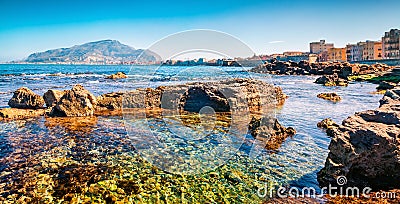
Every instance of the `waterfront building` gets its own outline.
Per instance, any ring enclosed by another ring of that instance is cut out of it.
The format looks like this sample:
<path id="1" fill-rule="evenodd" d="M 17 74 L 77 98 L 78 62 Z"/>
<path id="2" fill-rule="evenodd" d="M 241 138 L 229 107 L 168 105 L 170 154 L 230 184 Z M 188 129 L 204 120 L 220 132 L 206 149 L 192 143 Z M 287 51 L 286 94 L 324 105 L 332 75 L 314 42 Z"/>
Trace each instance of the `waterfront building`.
<path id="1" fill-rule="evenodd" d="M 385 32 L 384 36 L 382 38 L 382 54 L 384 59 L 400 59 L 400 30 L 398 29 L 392 29 L 388 32 Z"/>
<path id="2" fill-rule="evenodd" d="M 329 48 L 327 52 L 328 53 L 327 57 L 327 61 L 339 62 L 343 62 L 347 60 L 346 52 L 346 48 Z"/>
<path id="3" fill-rule="evenodd" d="M 332 43 L 326 43 L 326 41 L 325 40 L 321 40 L 318 42 L 311 42 L 310 45 L 310 53 L 313 54 L 319 54 L 323 52 L 327 52 L 329 48 L 333 48 L 334 46 L 334 44 Z"/>
<path id="4" fill-rule="evenodd" d="M 318 61 L 323 62 L 328 60 L 328 49 L 333 48 L 334 48 L 334 44 L 332 43 L 326 43 L 326 41 L 325 40 L 321 40 L 318 42 L 311 42 L 310 45 L 310 53 L 313 54 L 318 54 Z"/>

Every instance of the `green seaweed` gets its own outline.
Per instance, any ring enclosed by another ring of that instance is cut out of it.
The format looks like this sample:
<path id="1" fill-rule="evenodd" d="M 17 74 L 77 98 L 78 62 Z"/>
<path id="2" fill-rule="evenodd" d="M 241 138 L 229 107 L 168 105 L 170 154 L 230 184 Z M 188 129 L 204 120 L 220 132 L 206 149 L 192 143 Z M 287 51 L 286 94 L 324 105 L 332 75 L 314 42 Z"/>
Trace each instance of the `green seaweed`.
<path id="1" fill-rule="evenodd" d="M 399 83 L 400 81 L 400 76 L 396 75 L 392 75 L 388 76 L 380 76 L 374 77 L 370 79 L 367 80 L 373 83 L 378 83 L 382 81 L 390 82 Z"/>

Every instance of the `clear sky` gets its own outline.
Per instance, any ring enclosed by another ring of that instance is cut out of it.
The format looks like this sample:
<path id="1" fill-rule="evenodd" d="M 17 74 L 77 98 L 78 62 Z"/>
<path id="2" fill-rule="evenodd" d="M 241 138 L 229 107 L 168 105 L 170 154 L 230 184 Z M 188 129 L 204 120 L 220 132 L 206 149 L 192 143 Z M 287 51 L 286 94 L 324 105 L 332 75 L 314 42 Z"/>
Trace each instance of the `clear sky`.
<path id="1" fill-rule="evenodd" d="M 387 31 L 391 28 L 400 28 L 400 0 L 336 0 L 332 1 L 322 0 L 317 1 L 305 0 L 244 0 L 240 1 L 230 0 L 219 1 L 215 0 L 197 0 L 174 1 L 169 0 L 155 1 L 144 0 L 140 1 L 115 1 L 42 0 L 38 1 L 6 0 L 0 0 L 0 62 L 25 58 L 31 53 L 105 39 L 114 39 L 136 48 L 146 48 L 159 39 L 176 32 L 192 29 L 214 29 L 228 33 L 240 39 L 247 44 L 258 54 L 266 54 L 279 53 L 285 51 L 309 51 L 309 42 L 325 39 L 329 42 L 334 42 L 336 47 L 344 47 L 347 43 L 368 40 L 378 40 Z"/>

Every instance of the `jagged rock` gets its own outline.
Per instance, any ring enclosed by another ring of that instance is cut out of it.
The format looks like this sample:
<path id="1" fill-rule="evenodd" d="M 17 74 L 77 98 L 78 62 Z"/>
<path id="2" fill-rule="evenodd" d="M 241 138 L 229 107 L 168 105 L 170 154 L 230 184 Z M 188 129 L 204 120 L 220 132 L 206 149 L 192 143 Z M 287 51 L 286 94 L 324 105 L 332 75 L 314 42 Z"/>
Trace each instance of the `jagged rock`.
<path id="1" fill-rule="evenodd" d="M 111 110 L 121 109 L 122 107 L 122 101 L 124 93 L 122 92 L 113 92 L 115 93 L 110 93 L 104 94 L 98 97 L 97 98 L 97 106 L 100 108 L 105 108 Z"/>
<path id="2" fill-rule="evenodd" d="M 44 104 L 44 101 L 42 97 L 36 94 L 28 88 L 24 87 L 22 87 L 15 91 L 13 97 L 9 100 L 8 105 L 12 108 L 32 109 L 35 109 L 42 108 Z"/>
<path id="3" fill-rule="evenodd" d="M 55 90 L 48 90 L 48 91 L 44 93 L 43 97 L 47 107 L 50 107 L 55 106 L 60 99 L 65 93 L 65 91 Z"/>
<path id="4" fill-rule="evenodd" d="M 116 74 L 112 74 L 112 75 L 106 77 L 106 79 L 118 79 L 127 78 L 126 74 L 122 72 L 117 72 Z"/>
<path id="5" fill-rule="evenodd" d="M 391 104 L 395 104 L 399 99 L 400 101 L 400 83 L 398 86 L 393 89 L 389 90 L 386 91 L 383 98 L 380 101 L 380 105 L 382 106 L 386 106 Z"/>
<path id="6" fill-rule="evenodd" d="M 39 117 L 44 115 L 46 110 L 44 109 L 28 109 L 10 108 L 3 108 L 5 109 L 0 109 L 0 120 L 14 120 L 31 118 L 35 117 Z"/>
<path id="7" fill-rule="evenodd" d="M 343 121 L 342 125 L 337 128 L 331 128 L 332 139 L 329 148 L 330 152 L 327 159 L 324 167 L 318 174 L 318 180 L 321 186 L 336 185 L 336 178 L 339 176 L 346 176 L 348 186 L 366 187 L 370 187 L 375 191 L 396 188 L 400 188 L 400 151 L 400 98 L 397 97 L 400 92 L 400 86 L 389 92 L 393 94 L 386 94 L 381 101 L 381 105 L 378 109 L 359 112 Z"/>
<path id="8" fill-rule="evenodd" d="M 299 63 L 291 62 L 283 62 L 275 60 L 270 60 L 270 61 L 256 67 L 250 70 L 251 72 L 262 73 L 278 74 L 283 75 L 305 75 L 309 74 L 320 75 L 329 75 L 338 74 L 339 77 L 345 79 L 349 76 L 352 75 L 368 74 L 379 73 L 386 71 L 392 68 L 392 67 L 383 64 L 365 65 L 355 64 L 351 64 L 347 62 L 325 62 L 309 63 L 305 61 L 300 61 Z"/>
<path id="9" fill-rule="evenodd" d="M 211 106 L 216 112 L 239 111 L 248 111 L 251 113 L 256 113 L 269 112 L 271 106 L 275 106 L 283 104 L 287 96 L 283 94 L 282 89 L 261 81 L 248 79 L 234 79 L 223 82 L 202 82 L 190 83 L 182 85 L 168 86 L 162 86 L 155 89 L 148 88 L 132 91 L 124 95 L 124 108 L 159 108 L 193 112 L 198 112 L 203 106 Z"/>
<path id="10" fill-rule="evenodd" d="M 275 118 L 261 117 L 263 118 L 253 117 L 249 124 L 249 128 L 251 135 L 257 139 L 262 141 L 265 142 L 265 148 L 269 150 L 277 150 L 286 139 L 287 137 L 295 135 L 296 133 L 295 129 L 291 127 L 286 128 L 280 124 L 278 120 Z"/>
<path id="11" fill-rule="evenodd" d="M 334 127 L 338 127 L 338 126 L 332 119 L 328 118 L 324 119 L 321 121 L 317 123 L 317 127 L 325 129 L 330 129 Z"/>
<path id="12" fill-rule="evenodd" d="M 70 90 L 66 90 L 55 106 L 54 106 L 49 114 L 51 116 L 68 117 L 79 116 L 77 117 L 86 116 L 93 116 L 97 102 L 95 96 L 92 94 L 81 85 L 76 85 Z"/>
<path id="13" fill-rule="evenodd" d="M 341 99 L 341 97 L 337 94 L 333 92 L 334 93 L 321 93 L 316 96 L 319 98 L 323 98 L 321 99 L 329 100 L 335 102 L 340 101 Z"/>
<path id="14" fill-rule="evenodd" d="M 348 85 L 348 81 L 345 79 L 340 79 L 336 73 L 332 75 L 327 75 L 320 77 L 316 79 L 315 83 L 319 84 L 323 84 L 325 86 L 346 86 Z"/>

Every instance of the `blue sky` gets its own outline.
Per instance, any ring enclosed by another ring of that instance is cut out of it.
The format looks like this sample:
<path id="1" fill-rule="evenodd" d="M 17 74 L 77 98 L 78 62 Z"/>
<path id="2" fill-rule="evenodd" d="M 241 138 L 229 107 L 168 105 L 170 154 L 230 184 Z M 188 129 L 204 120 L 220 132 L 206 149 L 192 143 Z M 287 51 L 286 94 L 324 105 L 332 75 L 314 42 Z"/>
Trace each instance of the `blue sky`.
<path id="1" fill-rule="evenodd" d="M 286 51 L 308 51 L 310 41 L 325 39 L 329 42 L 334 42 L 336 47 L 341 47 L 350 42 L 355 42 L 363 40 L 378 40 L 389 28 L 400 28 L 400 0 L 366 0 L 362 1 L 340 0 L 330 1 L 292 0 L 285 0 L 259 1 L 255 0 L 239 1 L 230 0 L 174 1 L 83 1 L 73 0 L 45 1 L 0 0 L 0 61 L 6 61 L 26 58 L 30 53 L 63 47 L 68 47 L 87 42 L 105 39 L 114 39 L 137 48 L 147 48 L 153 43 L 169 34 L 190 29 L 214 29 L 228 33 L 240 39 L 247 44 L 258 54 L 264 53 L 268 54 Z"/>

